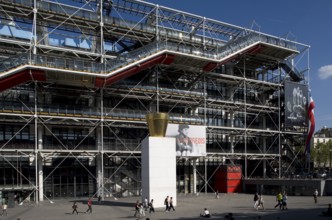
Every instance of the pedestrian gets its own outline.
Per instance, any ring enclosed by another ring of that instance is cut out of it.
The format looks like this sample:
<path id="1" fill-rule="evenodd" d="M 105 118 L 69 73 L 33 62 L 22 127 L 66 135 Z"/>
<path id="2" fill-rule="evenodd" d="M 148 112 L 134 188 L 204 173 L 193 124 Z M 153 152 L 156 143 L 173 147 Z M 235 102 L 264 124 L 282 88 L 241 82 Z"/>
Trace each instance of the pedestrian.
<path id="1" fill-rule="evenodd" d="M 276 209 L 279 205 L 279 209 L 283 208 L 282 207 L 282 194 L 283 193 L 279 192 L 276 197 L 277 205 L 276 203 L 275 207 Z"/>
<path id="2" fill-rule="evenodd" d="M 76 213 L 77 215 L 78 213 L 77 209 L 78 207 L 76 203 L 77 202 L 74 202 L 72 208 L 73 209 L 72 213 L 73 215 L 75 211 Z"/>
<path id="3" fill-rule="evenodd" d="M 258 209 L 258 204 L 259 198 L 258 193 L 255 193 L 253 201 L 254 201 L 254 208 L 257 209 Z"/>
<path id="4" fill-rule="evenodd" d="M 140 218 L 144 216 L 145 216 L 145 212 L 144 207 L 142 203 L 140 203 L 139 208 L 139 218 Z"/>
<path id="5" fill-rule="evenodd" d="M 102 198 L 100 194 L 98 197 L 98 204 L 101 204 L 101 200 Z"/>
<path id="6" fill-rule="evenodd" d="M 265 209 L 264 206 L 264 201 L 261 193 L 259 196 L 259 197 L 257 209 L 260 207 L 264 208 L 262 209 L 264 210 Z"/>
<path id="7" fill-rule="evenodd" d="M 144 206 L 146 212 L 148 208 L 148 199 L 146 196 L 144 200 Z"/>
<path id="8" fill-rule="evenodd" d="M 210 218 L 211 216 L 209 210 L 206 208 L 205 207 L 203 213 L 200 214 L 201 217 Z"/>
<path id="9" fill-rule="evenodd" d="M 20 202 L 20 196 L 17 192 L 15 199 L 15 200 L 17 203 L 18 205 Z"/>
<path id="10" fill-rule="evenodd" d="M 7 210 L 7 204 L 5 201 L 2 205 L 2 212 L 1 216 L 5 216 L 3 215 L 7 216 L 8 215 Z"/>
<path id="11" fill-rule="evenodd" d="M 92 200 L 93 199 L 89 198 L 87 203 L 88 207 L 88 208 L 85 213 L 88 213 L 88 210 L 91 214 L 92 212 Z"/>
<path id="12" fill-rule="evenodd" d="M 154 214 L 155 212 L 153 202 L 154 201 L 152 198 L 149 204 L 149 213 L 153 212 Z"/>
<path id="13" fill-rule="evenodd" d="M 138 214 L 139 216 L 139 209 L 140 207 L 139 206 L 140 204 L 138 200 L 137 201 L 135 205 L 135 212 L 134 217 L 138 216 L 136 215 Z"/>
<path id="14" fill-rule="evenodd" d="M 165 207 L 166 205 L 165 212 L 168 212 L 169 208 L 169 196 L 167 196 L 164 201 L 164 202 Z"/>
<path id="15" fill-rule="evenodd" d="M 283 193 L 282 204 L 282 210 L 283 210 L 287 209 L 285 210 L 289 209 L 287 207 L 287 193 L 285 192 Z"/>
<path id="16" fill-rule="evenodd" d="M 316 188 L 313 195 L 314 197 L 314 202 L 317 203 L 318 201 L 318 191 Z"/>
<path id="17" fill-rule="evenodd" d="M 172 208 L 173 210 L 174 212 L 175 210 L 175 209 L 173 205 L 173 197 L 170 197 L 169 204 L 169 212 Z"/>
<path id="18" fill-rule="evenodd" d="M 219 200 L 219 194 L 218 189 L 215 194 L 217 200 L 218 198 Z"/>

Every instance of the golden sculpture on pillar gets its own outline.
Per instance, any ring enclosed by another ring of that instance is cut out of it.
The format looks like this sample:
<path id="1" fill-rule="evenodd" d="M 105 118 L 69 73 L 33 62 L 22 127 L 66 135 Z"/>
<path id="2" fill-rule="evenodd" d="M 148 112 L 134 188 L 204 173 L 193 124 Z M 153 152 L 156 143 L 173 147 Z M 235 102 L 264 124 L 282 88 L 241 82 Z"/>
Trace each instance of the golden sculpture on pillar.
<path id="1" fill-rule="evenodd" d="M 147 122 L 150 135 L 150 136 L 157 137 L 165 137 L 166 132 L 169 118 L 169 115 L 166 113 L 162 113 L 156 112 L 158 113 L 148 113 L 146 116 L 146 120 Z"/>

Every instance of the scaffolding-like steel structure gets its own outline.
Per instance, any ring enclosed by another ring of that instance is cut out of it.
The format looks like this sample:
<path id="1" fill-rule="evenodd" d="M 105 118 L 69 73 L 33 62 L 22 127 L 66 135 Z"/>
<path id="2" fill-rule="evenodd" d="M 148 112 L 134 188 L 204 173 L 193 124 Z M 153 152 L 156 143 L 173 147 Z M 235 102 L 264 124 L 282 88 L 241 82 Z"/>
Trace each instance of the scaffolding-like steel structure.
<path id="1" fill-rule="evenodd" d="M 301 154 L 307 130 L 307 124 L 288 126 L 285 122 L 285 88 L 288 82 L 308 86 L 309 66 L 309 46 L 290 39 L 278 37 L 181 11 L 137 0 L 0 0 L 0 154 L 1 172 L 0 189 L 34 196 L 35 201 L 51 200 L 57 197 L 72 197 L 98 195 L 105 197 L 135 196 L 140 194 L 140 143 L 148 134 L 145 118 L 146 113 L 157 111 L 168 112 L 171 123 L 206 126 L 207 144 L 207 156 L 200 158 L 177 157 L 177 189 L 179 193 L 214 192 L 213 184 L 215 171 L 223 164 L 240 164 L 243 169 L 243 178 L 266 177 L 280 178 L 305 167 Z"/>

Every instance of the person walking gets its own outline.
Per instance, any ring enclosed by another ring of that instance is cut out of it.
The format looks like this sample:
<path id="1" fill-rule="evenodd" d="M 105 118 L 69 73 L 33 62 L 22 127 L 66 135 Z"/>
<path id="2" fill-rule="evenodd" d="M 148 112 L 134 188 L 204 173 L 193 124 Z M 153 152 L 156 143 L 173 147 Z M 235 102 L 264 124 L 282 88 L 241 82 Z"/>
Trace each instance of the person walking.
<path id="1" fill-rule="evenodd" d="M 7 211 L 7 207 L 8 207 L 6 202 L 5 201 L 2 205 L 2 211 L 1 216 L 5 216 L 3 215 L 7 216 L 8 215 Z"/>
<path id="2" fill-rule="evenodd" d="M 154 214 L 155 212 L 153 203 L 154 201 L 152 198 L 149 204 L 149 213 L 153 212 Z"/>
<path id="3" fill-rule="evenodd" d="M 101 200 L 102 198 L 100 194 L 98 197 L 98 204 L 101 204 Z"/>
<path id="4" fill-rule="evenodd" d="M 145 215 L 145 211 L 144 207 L 142 203 L 140 203 L 139 206 L 139 218 L 146 216 Z"/>
<path id="5" fill-rule="evenodd" d="M 255 193 L 253 201 L 254 201 L 254 207 L 257 211 L 258 207 L 258 203 L 259 199 L 258 193 Z"/>
<path id="6" fill-rule="evenodd" d="M 148 199 L 146 196 L 144 200 L 144 206 L 146 212 L 148 208 Z"/>
<path id="7" fill-rule="evenodd" d="M 167 196 L 164 201 L 164 205 L 166 206 L 165 211 L 166 212 L 170 211 L 169 210 L 169 196 Z"/>
<path id="8" fill-rule="evenodd" d="M 218 199 L 219 199 L 219 193 L 218 189 L 215 193 L 215 198 Z"/>
<path id="9" fill-rule="evenodd" d="M 262 207 L 263 211 L 265 209 L 264 204 L 264 202 L 262 194 L 259 195 L 259 199 L 258 206 L 261 207 Z"/>
<path id="10" fill-rule="evenodd" d="M 88 208 L 85 213 L 89 213 L 88 212 L 92 213 L 92 200 L 93 199 L 89 198 L 87 203 L 88 207 Z"/>
<path id="11" fill-rule="evenodd" d="M 135 211 L 134 218 L 135 216 L 136 218 L 137 214 L 139 215 L 140 204 L 138 200 L 137 201 L 135 205 Z"/>
<path id="12" fill-rule="evenodd" d="M 283 208 L 282 207 L 282 194 L 283 193 L 279 192 L 276 197 L 277 205 L 276 203 L 275 207 L 276 209 L 279 205 L 279 209 Z"/>
<path id="13" fill-rule="evenodd" d="M 283 193 L 282 204 L 282 210 L 287 210 L 288 209 L 287 206 L 287 193 L 285 192 Z"/>
<path id="14" fill-rule="evenodd" d="M 174 212 L 175 210 L 175 209 L 173 205 L 173 197 L 170 197 L 169 204 L 169 212 L 172 208 L 173 210 Z"/>
<path id="15" fill-rule="evenodd" d="M 318 201 L 318 191 L 316 188 L 313 195 L 314 197 L 314 202 L 317 203 Z"/>
<path id="16" fill-rule="evenodd" d="M 77 209 L 78 207 L 76 203 L 77 202 L 74 202 L 72 208 L 73 209 L 72 213 L 73 215 L 75 211 L 76 213 L 77 215 L 78 213 Z"/>

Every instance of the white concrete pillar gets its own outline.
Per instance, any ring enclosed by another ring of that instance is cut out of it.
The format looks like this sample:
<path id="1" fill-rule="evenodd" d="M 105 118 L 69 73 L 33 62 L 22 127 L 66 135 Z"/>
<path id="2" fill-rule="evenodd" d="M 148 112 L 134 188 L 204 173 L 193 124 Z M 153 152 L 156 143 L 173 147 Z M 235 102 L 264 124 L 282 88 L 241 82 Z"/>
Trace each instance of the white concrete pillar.
<path id="1" fill-rule="evenodd" d="M 196 163 L 197 159 L 193 159 L 193 189 L 191 190 L 195 195 L 197 191 L 196 187 L 197 189 L 197 183 L 196 168 Z"/>
<path id="2" fill-rule="evenodd" d="M 234 126 L 234 112 L 230 112 L 229 114 L 230 126 L 231 127 L 233 128 Z M 230 142 L 231 153 L 234 153 L 234 136 L 230 136 L 229 140 Z"/>
<path id="3" fill-rule="evenodd" d="M 229 114 L 230 126 L 232 129 L 234 126 L 234 112 L 230 112 Z"/>
<path id="4" fill-rule="evenodd" d="M 97 182 L 97 186 L 98 194 L 97 192 L 98 197 L 100 195 L 104 200 L 103 183 L 103 178 L 102 165 L 103 167 L 102 161 L 103 163 L 102 156 L 103 156 L 101 152 L 102 152 L 101 129 L 102 128 L 98 128 L 100 127 L 96 128 L 96 147 L 100 154 L 96 156 L 96 164 Z"/>
<path id="5" fill-rule="evenodd" d="M 189 170 L 190 162 L 188 162 L 188 158 L 186 158 L 184 164 L 184 192 L 185 194 L 189 194 L 190 193 L 189 189 L 190 185 L 190 175 Z"/>
<path id="6" fill-rule="evenodd" d="M 39 201 L 44 201 L 44 193 L 43 184 L 44 180 L 43 175 L 43 158 L 40 156 L 38 156 L 38 162 L 37 160 L 38 168 L 38 184 L 39 194 L 38 192 L 39 197 Z M 39 150 L 43 149 L 43 134 L 42 127 L 40 126 L 38 126 L 38 148 Z"/>
<path id="7" fill-rule="evenodd" d="M 96 159 L 96 163 L 97 179 L 97 189 L 98 191 L 97 196 L 99 196 L 99 195 L 103 197 L 103 189 L 102 184 L 103 186 L 102 181 L 103 181 L 102 170 L 102 161 L 101 159 L 102 155 L 100 154 L 95 157 L 97 157 Z"/>
<path id="8" fill-rule="evenodd" d="M 267 167 L 266 160 L 263 160 L 263 178 L 266 178 L 266 171 Z M 262 145 L 264 154 L 266 154 L 266 137 L 262 137 L 262 143 L 263 141 Z"/>
<path id="9" fill-rule="evenodd" d="M 164 200 L 166 196 L 173 197 L 173 204 L 175 207 L 177 203 L 176 184 L 176 146 L 175 138 L 165 137 L 146 137 L 142 142 L 142 154 L 141 159 L 142 167 L 141 171 L 142 181 L 142 202 L 146 196 L 149 200 L 154 199 L 154 204 L 155 208 L 164 207 Z"/>
<path id="10" fill-rule="evenodd" d="M 39 184 L 38 186 L 39 192 L 38 196 L 39 194 L 39 201 L 44 201 L 44 196 L 43 181 L 44 181 L 43 174 L 43 158 L 39 156 L 38 157 L 38 182 L 39 180 L 38 184 Z"/>

